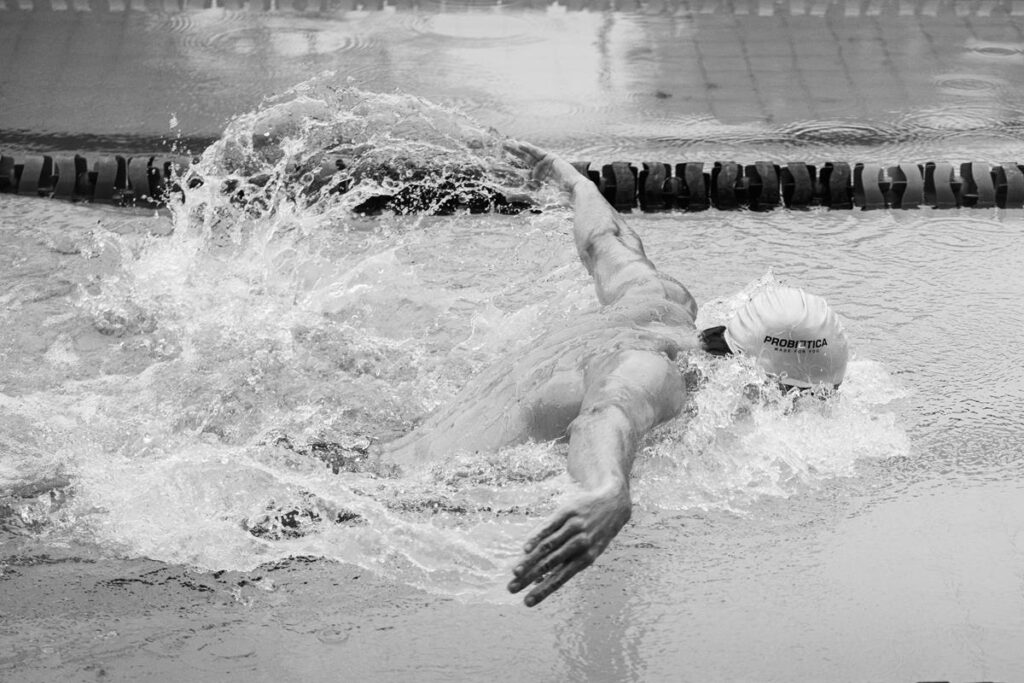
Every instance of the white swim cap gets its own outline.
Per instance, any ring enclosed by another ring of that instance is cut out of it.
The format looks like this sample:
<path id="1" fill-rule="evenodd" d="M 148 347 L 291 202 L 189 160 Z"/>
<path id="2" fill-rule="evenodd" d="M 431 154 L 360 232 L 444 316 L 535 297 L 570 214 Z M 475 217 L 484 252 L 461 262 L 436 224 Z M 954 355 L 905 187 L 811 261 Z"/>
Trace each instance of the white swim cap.
<path id="1" fill-rule="evenodd" d="M 844 378 L 848 357 L 848 344 L 841 322 L 823 298 L 790 287 L 770 287 L 757 292 L 747 304 L 737 310 L 726 326 L 724 337 L 731 350 L 755 357 L 761 367 L 787 385 L 799 387 L 809 387 L 821 385 L 838 386 Z"/>

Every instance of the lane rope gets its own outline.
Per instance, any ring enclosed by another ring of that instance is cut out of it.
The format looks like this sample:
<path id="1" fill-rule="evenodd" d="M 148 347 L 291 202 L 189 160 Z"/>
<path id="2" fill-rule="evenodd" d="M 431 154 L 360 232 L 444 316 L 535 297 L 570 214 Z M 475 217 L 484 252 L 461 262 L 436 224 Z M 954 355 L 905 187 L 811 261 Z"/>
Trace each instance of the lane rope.
<path id="1" fill-rule="evenodd" d="M 943 162 L 889 164 L 831 161 L 818 165 L 802 162 L 775 163 L 763 160 L 746 165 L 735 162 L 615 162 L 603 164 L 582 161 L 572 164 L 600 188 L 606 199 L 619 211 L 702 211 L 710 209 L 768 211 L 782 207 L 799 210 L 819 206 L 834 210 L 993 208 L 1024 209 L 1024 165 L 1011 162 L 995 164 L 978 161 L 954 164 Z M 80 155 L 26 155 L 19 158 L 0 154 L 0 192 L 124 206 L 163 207 L 185 181 L 192 187 L 204 181 L 189 170 L 193 161 L 190 157 L 161 155 L 131 156 L 99 156 L 90 160 Z M 513 213 L 529 207 L 499 196 L 459 198 L 457 188 L 440 188 L 425 182 L 419 188 L 434 197 L 449 194 L 456 199 L 434 203 L 415 200 L 416 184 L 404 188 L 405 197 L 383 196 L 364 205 L 366 214 L 382 211 L 449 213 L 462 209 Z M 312 175 L 315 190 L 329 184 L 344 162 L 329 159 Z M 344 192 L 348 185 L 339 181 L 332 191 Z M 224 187 L 229 194 L 235 187 Z"/>

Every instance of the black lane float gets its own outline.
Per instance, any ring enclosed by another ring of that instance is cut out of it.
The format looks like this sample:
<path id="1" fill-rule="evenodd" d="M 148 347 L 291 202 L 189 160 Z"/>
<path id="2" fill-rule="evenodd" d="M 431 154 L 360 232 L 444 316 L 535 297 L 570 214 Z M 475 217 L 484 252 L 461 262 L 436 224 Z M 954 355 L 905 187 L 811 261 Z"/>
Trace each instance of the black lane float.
<path id="1" fill-rule="evenodd" d="M 913 209 L 923 207 L 946 209 L 963 207 L 1017 209 L 1024 208 L 1024 165 L 1013 163 L 966 162 L 958 165 L 942 162 L 882 164 L 878 163 L 825 162 L 819 166 L 803 162 L 741 164 L 734 162 L 618 162 L 600 165 L 581 161 L 573 165 L 599 187 L 606 198 L 618 211 L 702 211 L 707 209 L 769 211 L 777 208 L 804 209 L 819 206 L 834 210 Z M 0 154 L 0 192 L 126 206 L 158 207 L 166 204 L 183 185 L 196 186 L 204 180 L 191 170 L 192 158 L 176 156 L 100 156 L 91 161 L 80 155 L 28 155 L 18 158 Z M 449 214 L 457 211 L 515 213 L 531 207 L 519 197 L 506 197 L 499 189 L 486 190 L 477 181 L 469 194 L 450 178 L 448 184 L 412 183 L 394 195 L 374 197 L 354 209 L 369 214 L 384 212 Z M 341 160 L 328 159 L 312 174 L 313 182 L 303 190 L 305 195 L 323 188 L 343 194 L 351 184 L 351 178 L 336 181 L 335 174 L 345 166 Z"/>

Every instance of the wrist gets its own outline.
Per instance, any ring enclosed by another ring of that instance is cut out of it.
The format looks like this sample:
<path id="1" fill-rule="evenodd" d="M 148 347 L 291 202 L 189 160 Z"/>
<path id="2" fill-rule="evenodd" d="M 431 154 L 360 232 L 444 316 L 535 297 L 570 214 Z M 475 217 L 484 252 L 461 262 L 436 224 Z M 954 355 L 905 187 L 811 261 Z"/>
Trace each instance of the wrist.
<path id="1" fill-rule="evenodd" d="M 599 488 L 600 492 L 608 497 L 612 497 L 630 499 L 630 488 L 628 479 L 620 477 L 614 477 Z"/>

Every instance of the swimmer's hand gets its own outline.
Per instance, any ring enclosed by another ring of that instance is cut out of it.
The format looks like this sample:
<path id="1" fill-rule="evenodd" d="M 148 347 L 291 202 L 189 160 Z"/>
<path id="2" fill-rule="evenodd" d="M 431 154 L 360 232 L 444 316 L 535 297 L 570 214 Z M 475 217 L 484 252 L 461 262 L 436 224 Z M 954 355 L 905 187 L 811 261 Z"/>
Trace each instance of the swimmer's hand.
<path id="1" fill-rule="evenodd" d="M 627 486 L 616 486 L 596 491 L 589 491 L 577 497 L 557 511 L 524 546 L 525 556 L 514 569 L 515 578 L 507 585 L 510 593 L 517 593 L 532 584 L 537 584 L 525 597 L 524 602 L 528 608 L 538 604 L 578 573 L 593 563 L 631 517 L 631 502 Z"/>
<path id="2" fill-rule="evenodd" d="M 538 181 L 550 180 L 560 186 L 562 190 L 571 191 L 578 182 L 586 180 L 572 165 L 557 155 L 526 142 L 509 140 L 502 144 L 505 150 L 531 168 L 531 179 Z"/>

